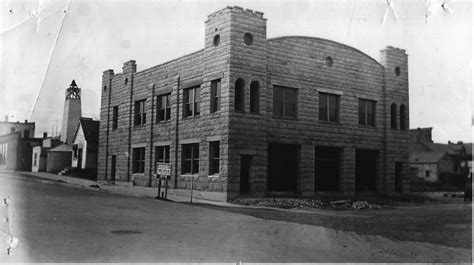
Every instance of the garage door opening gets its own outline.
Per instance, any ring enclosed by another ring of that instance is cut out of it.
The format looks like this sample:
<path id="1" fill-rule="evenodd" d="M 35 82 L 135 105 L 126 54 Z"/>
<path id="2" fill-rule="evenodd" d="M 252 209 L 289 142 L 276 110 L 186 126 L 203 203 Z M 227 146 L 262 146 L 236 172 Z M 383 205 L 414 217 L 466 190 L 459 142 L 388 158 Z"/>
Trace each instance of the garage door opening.
<path id="1" fill-rule="evenodd" d="M 340 159 L 341 149 L 332 147 L 315 147 L 315 187 L 314 187 L 316 191 L 340 191 Z"/>
<path id="2" fill-rule="evenodd" d="M 377 161 L 378 151 L 374 150 L 370 150 L 356 149 L 356 166 L 355 164 L 356 171 L 355 181 L 356 187 L 356 191 L 376 191 L 376 183 L 377 165 Z"/>
<path id="3" fill-rule="evenodd" d="M 298 153 L 299 147 L 298 145 L 282 144 L 277 144 L 273 143 L 268 145 L 268 174 L 267 178 L 268 184 L 268 191 L 287 192 L 296 192 L 297 169 Z"/>

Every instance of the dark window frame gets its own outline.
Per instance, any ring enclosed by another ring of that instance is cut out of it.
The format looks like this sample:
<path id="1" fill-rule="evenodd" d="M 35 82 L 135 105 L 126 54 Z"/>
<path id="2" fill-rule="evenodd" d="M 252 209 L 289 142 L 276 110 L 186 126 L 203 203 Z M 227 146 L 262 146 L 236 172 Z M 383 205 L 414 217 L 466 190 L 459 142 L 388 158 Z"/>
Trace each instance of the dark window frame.
<path id="1" fill-rule="evenodd" d="M 260 105 L 259 103 L 260 91 L 260 85 L 258 81 L 252 81 L 250 85 L 250 113 L 259 113 L 259 109 Z"/>
<path id="2" fill-rule="evenodd" d="M 114 130 L 118 128 L 118 106 L 114 106 L 113 108 L 112 123 L 112 130 Z"/>
<path id="3" fill-rule="evenodd" d="M 214 113 L 215 112 L 220 111 L 221 95 L 221 88 L 222 86 L 221 79 L 211 80 L 211 84 L 210 109 L 210 113 Z"/>
<path id="4" fill-rule="evenodd" d="M 181 149 L 182 147 L 182 155 L 181 170 L 181 174 L 199 174 L 199 143 L 193 143 L 191 144 L 182 144 Z"/>
<path id="5" fill-rule="evenodd" d="M 273 116 L 277 117 L 297 119 L 298 115 L 298 89 L 296 88 L 287 87 L 274 85 L 273 88 Z M 281 112 L 280 110 L 281 107 Z"/>
<path id="6" fill-rule="evenodd" d="M 136 148 L 133 148 L 132 161 L 132 173 L 140 173 L 140 174 L 145 172 L 145 147 L 140 147 Z"/>
<path id="7" fill-rule="evenodd" d="M 201 91 L 200 85 L 192 87 L 191 87 L 184 89 L 183 94 L 183 118 L 199 116 L 200 114 L 200 110 L 201 96 L 200 89 Z"/>
<path id="8" fill-rule="evenodd" d="M 359 98 L 358 103 L 358 110 L 359 122 L 358 120 L 359 125 L 369 126 L 372 127 L 376 127 L 376 101 L 367 99 L 363 99 Z"/>
<path id="9" fill-rule="evenodd" d="M 401 104 L 400 107 L 400 130 L 405 130 L 407 129 L 406 118 L 406 106 L 403 104 Z"/>
<path id="10" fill-rule="evenodd" d="M 168 145 L 164 145 L 166 146 L 155 146 L 155 166 L 157 162 L 161 163 L 170 163 L 170 146 Z"/>
<path id="11" fill-rule="evenodd" d="M 171 93 L 165 93 L 167 94 L 158 95 L 156 101 L 157 99 L 157 105 L 156 122 L 169 121 L 171 117 L 171 108 L 170 101 Z M 163 100 L 165 101 L 163 107 Z"/>
<path id="12" fill-rule="evenodd" d="M 245 82 L 242 78 L 238 78 L 235 83 L 234 90 L 234 110 L 238 112 L 245 112 Z"/>
<path id="13" fill-rule="evenodd" d="M 220 141 L 212 141 L 214 142 L 209 142 L 209 174 L 212 175 L 218 175 L 220 172 Z"/>
<path id="14" fill-rule="evenodd" d="M 339 114 L 340 116 L 340 95 L 334 94 L 329 93 L 319 92 L 319 120 L 322 121 L 335 123 L 339 123 L 340 121 Z M 335 104 L 335 107 L 331 106 Z M 331 114 L 334 113 L 334 115 Z"/>
<path id="15" fill-rule="evenodd" d="M 393 104 L 392 102 L 390 110 L 391 112 L 391 129 L 397 129 L 397 106 L 394 102 Z"/>
<path id="16" fill-rule="evenodd" d="M 143 100 L 139 100 L 135 101 L 134 108 L 134 126 L 138 126 L 145 125 L 146 123 L 146 99 L 141 99 Z"/>

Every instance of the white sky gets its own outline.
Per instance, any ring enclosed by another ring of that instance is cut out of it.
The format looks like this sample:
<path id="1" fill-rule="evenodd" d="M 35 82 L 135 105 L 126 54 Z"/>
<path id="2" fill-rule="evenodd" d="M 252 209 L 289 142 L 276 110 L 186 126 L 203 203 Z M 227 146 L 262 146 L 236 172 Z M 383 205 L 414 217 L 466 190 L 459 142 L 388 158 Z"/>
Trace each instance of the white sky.
<path id="1" fill-rule="evenodd" d="M 84 1 L 72 0 L 68 8 L 69 0 L 12 1 L 0 0 L 1 63 L 0 82 L 0 120 L 7 114 L 13 120 L 31 119 L 36 122 L 36 135 L 40 136 L 44 130 L 50 134 L 54 126 L 61 126 L 65 90 L 74 78 L 82 91 L 82 115 L 99 119 L 101 76 L 105 69 L 114 69 L 115 73 L 121 72 L 123 62 L 133 59 L 137 61 L 138 71 L 204 48 L 204 22 L 209 14 L 230 5 L 235 5 L 263 12 L 267 22 L 267 38 L 290 35 L 304 35 L 329 39 L 352 46 L 379 60 L 379 51 L 388 45 L 405 49 L 409 55 L 410 115 L 410 128 L 423 127 L 433 127 L 433 137 L 436 142 L 459 141 L 472 142 L 472 107 L 472 1 L 429 0 L 431 7 L 427 8 L 427 0 L 391 0 L 397 19 L 390 8 L 382 24 L 388 0 L 306 1 L 302 0 L 246 1 Z M 448 2 L 449 13 L 440 6 L 443 2 Z"/>

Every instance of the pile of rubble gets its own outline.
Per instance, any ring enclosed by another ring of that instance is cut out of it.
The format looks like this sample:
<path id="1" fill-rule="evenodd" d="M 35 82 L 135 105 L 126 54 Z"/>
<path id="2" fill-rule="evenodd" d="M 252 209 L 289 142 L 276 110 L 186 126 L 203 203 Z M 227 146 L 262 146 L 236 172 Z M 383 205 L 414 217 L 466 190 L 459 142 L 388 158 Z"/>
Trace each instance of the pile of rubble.
<path id="1" fill-rule="evenodd" d="M 305 199 L 283 198 L 265 198 L 261 199 L 236 199 L 232 202 L 235 203 L 245 205 L 261 206 L 281 208 L 289 209 L 294 208 L 300 208 L 304 207 L 315 208 L 321 208 L 344 209 L 354 209 L 358 210 L 365 209 L 380 209 L 381 207 L 375 204 L 371 204 L 366 201 L 341 200 L 331 201 L 325 201 L 314 199 Z"/>

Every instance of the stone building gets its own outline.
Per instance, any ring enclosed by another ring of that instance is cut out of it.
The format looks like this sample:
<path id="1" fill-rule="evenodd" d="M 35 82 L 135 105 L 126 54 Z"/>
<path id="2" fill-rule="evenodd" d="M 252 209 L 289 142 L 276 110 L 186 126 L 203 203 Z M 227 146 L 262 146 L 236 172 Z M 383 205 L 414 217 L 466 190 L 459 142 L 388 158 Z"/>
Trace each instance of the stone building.
<path id="1" fill-rule="evenodd" d="M 205 47 L 199 51 L 138 72 L 134 60 L 125 63 L 120 74 L 108 69 L 102 77 L 101 118 L 99 138 L 98 179 L 118 183 L 128 182 L 140 186 L 156 186 L 154 174 L 156 162 L 166 162 L 172 164 L 171 189 L 185 193 L 192 188 L 194 196 L 224 201 L 237 196 L 248 194 L 255 196 L 312 196 L 319 193 L 336 192 L 343 194 L 366 192 L 390 193 L 407 191 L 409 182 L 407 178 L 409 110 L 407 54 L 402 49 L 387 47 L 381 51 L 379 62 L 353 47 L 332 41 L 313 37 L 290 36 L 266 39 L 266 22 L 263 13 L 237 7 L 228 7 L 209 15 L 205 25 Z"/>

